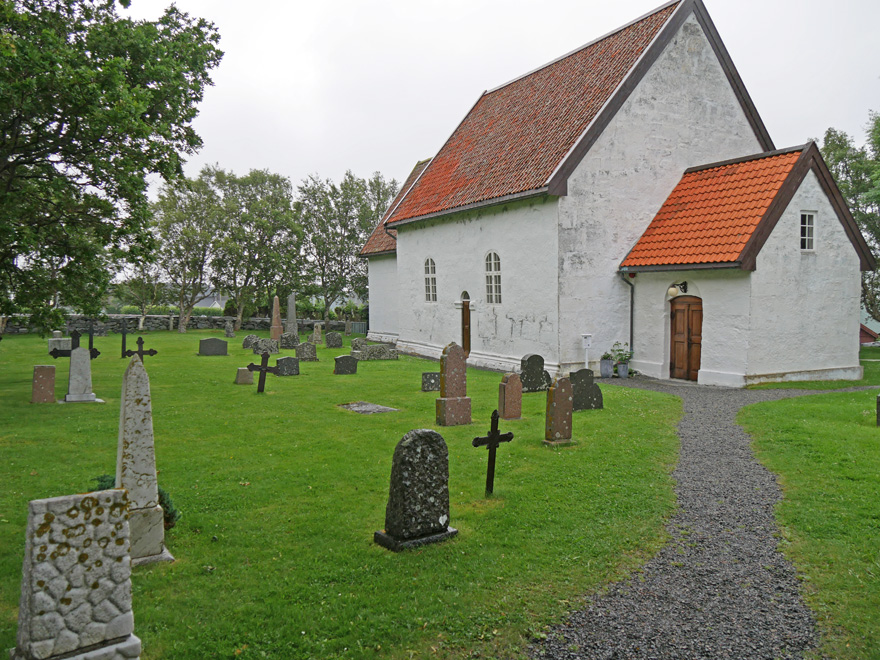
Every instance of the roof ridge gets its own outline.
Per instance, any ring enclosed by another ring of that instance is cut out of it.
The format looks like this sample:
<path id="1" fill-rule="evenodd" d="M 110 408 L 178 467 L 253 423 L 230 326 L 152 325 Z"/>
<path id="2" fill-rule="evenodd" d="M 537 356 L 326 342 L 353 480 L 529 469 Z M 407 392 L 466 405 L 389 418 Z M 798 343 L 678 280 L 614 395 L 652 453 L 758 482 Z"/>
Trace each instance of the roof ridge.
<path id="1" fill-rule="evenodd" d="M 754 154 L 749 155 L 702 165 L 693 166 L 685 170 L 684 174 L 692 173 L 742 163 L 798 152 L 805 151 L 814 142 L 811 140 L 806 143 L 801 145 Z"/>
<path id="2" fill-rule="evenodd" d="M 530 76 L 563 60 L 614 35 L 659 12 L 673 5 L 680 4 L 684 0 L 669 0 L 668 2 L 613 30 L 539 66 L 504 83 L 488 90 L 483 95 L 491 94 Z"/>

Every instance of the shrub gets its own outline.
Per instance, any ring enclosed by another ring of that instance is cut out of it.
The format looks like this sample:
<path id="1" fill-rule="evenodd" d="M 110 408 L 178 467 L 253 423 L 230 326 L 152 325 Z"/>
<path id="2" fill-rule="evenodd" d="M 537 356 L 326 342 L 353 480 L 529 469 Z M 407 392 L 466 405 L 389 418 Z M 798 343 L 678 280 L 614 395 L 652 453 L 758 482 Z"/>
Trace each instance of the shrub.
<path id="1" fill-rule="evenodd" d="M 168 493 L 159 485 L 158 490 L 159 505 L 163 508 L 163 525 L 166 530 L 173 528 L 181 516 L 181 512 L 177 509 Z M 96 482 L 96 490 L 115 489 L 115 477 L 107 474 L 97 476 L 92 480 Z"/>

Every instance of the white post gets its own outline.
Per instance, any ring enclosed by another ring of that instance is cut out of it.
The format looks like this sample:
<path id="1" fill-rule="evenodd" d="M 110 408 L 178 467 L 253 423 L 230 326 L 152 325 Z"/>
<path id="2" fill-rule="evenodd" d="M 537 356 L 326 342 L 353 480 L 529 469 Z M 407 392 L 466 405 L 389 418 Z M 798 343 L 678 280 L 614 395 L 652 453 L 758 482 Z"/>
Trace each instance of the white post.
<path id="1" fill-rule="evenodd" d="M 592 334 L 582 334 L 582 345 L 584 349 L 585 361 L 585 368 L 589 368 L 589 349 L 591 348 L 592 338 Z"/>

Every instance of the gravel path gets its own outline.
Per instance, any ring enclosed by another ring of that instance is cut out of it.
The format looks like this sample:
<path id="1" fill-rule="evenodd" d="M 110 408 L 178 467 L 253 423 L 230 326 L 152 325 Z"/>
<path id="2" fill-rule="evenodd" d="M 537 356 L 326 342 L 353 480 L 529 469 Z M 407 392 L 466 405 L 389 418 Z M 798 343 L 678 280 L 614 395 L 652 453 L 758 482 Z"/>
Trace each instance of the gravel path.
<path id="1" fill-rule="evenodd" d="M 669 659 L 712 658 L 761 659 L 800 658 L 817 643 L 814 619 L 800 597 L 795 569 L 777 549 L 778 528 L 772 510 L 782 496 L 773 474 L 758 463 L 749 447 L 750 437 L 734 422 L 737 411 L 745 405 L 820 392 L 801 390 L 740 390 L 638 378 L 630 379 L 625 385 L 675 394 L 684 400 L 684 413 L 678 431 L 681 441 L 680 461 L 674 473 L 679 510 L 666 526 L 671 538 L 661 551 L 629 580 L 612 585 L 607 592 L 591 599 L 587 609 L 572 614 L 567 623 L 553 630 L 544 641 L 531 648 L 531 657 L 538 659 Z"/>

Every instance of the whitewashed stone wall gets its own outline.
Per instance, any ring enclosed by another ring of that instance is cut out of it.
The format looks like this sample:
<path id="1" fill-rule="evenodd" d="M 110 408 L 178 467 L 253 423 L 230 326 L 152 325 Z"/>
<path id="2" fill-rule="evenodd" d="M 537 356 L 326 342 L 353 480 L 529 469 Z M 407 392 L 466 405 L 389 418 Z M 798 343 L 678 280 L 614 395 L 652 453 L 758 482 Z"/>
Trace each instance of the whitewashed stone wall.
<path id="1" fill-rule="evenodd" d="M 398 322 L 398 272 L 396 254 L 371 257 L 368 261 L 369 315 L 370 329 L 369 338 L 378 341 L 395 341 L 399 335 Z"/>
<path id="2" fill-rule="evenodd" d="M 507 370 L 518 369 L 522 356 L 531 353 L 542 354 L 548 371 L 555 372 L 558 367 L 557 255 L 556 200 L 531 200 L 433 221 L 429 226 L 401 227 L 398 232 L 399 336 L 398 347 L 405 351 L 437 358 L 449 342 L 461 343 L 461 293 L 467 291 L 471 301 L 471 348 L 469 364 Z M 501 261 L 502 303 L 489 305 L 486 300 L 485 257 L 491 251 L 497 252 Z M 437 302 L 425 302 L 424 261 L 430 257 L 436 262 Z"/>
<path id="3" fill-rule="evenodd" d="M 759 254 L 752 279 L 751 298 L 752 331 L 749 345 L 747 380 L 754 383 L 763 380 L 793 380 L 839 378 L 860 379 L 863 371 L 859 363 L 860 272 L 858 256 L 814 174 L 810 171 Z M 815 250 L 807 253 L 800 250 L 800 211 L 816 211 Z"/>
<path id="4" fill-rule="evenodd" d="M 615 341 L 629 341 L 629 288 L 616 273 L 620 263 L 636 242 L 688 167 L 756 153 L 762 150 L 697 19 L 689 17 L 568 180 L 568 195 L 559 202 L 560 342 L 561 361 L 565 371 L 584 365 L 580 333 L 593 333 L 592 359 L 610 348 Z"/>
<path id="5" fill-rule="evenodd" d="M 123 489 L 98 492 L 30 501 L 29 508 L 16 646 L 11 655 L 12 660 L 36 660 L 60 657 L 81 660 L 129 660 L 139 658 L 141 642 L 134 634 L 131 593 L 127 496 Z"/>

